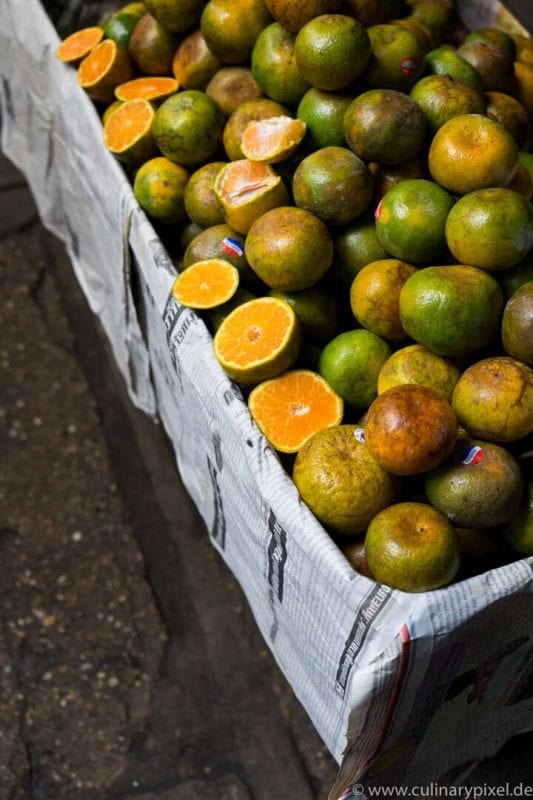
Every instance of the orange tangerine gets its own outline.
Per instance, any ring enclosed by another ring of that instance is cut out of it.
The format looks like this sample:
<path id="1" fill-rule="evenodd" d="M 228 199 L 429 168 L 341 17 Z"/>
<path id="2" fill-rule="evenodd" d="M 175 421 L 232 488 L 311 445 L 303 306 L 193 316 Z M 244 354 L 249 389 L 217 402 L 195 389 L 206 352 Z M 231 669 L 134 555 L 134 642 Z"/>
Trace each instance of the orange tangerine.
<path id="1" fill-rule="evenodd" d="M 475 68 L 452 48 L 439 47 L 427 54 L 425 58 L 425 68 L 427 72 L 431 74 L 446 75 L 456 80 L 466 84 L 479 93 L 483 93 L 483 86 L 480 75 Z"/>
<path id="2" fill-rule="evenodd" d="M 176 50 L 172 62 L 172 71 L 181 88 L 204 90 L 221 65 L 221 61 L 210 51 L 201 31 L 197 30 L 183 39 Z"/>
<path id="3" fill-rule="evenodd" d="M 360 269 L 367 264 L 387 257 L 387 253 L 381 244 L 377 235 L 374 219 L 369 213 L 365 213 L 334 236 L 334 261 L 331 271 L 334 278 L 344 287 L 350 288 L 354 278 Z"/>
<path id="4" fill-rule="evenodd" d="M 502 341 L 503 347 L 507 354 L 522 361 L 530 366 L 533 366 L 533 279 L 519 287 L 512 295 L 505 306 L 502 318 Z"/>
<path id="5" fill-rule="evenodd" d="M 92 26 L 80 30 L 73 33 L 62 41 L 56 50 L 55 54 L 58 59 L 66 63 L 76 64 L 88 55 L 101 41 L 104 35 L 103 29 L 98 26 Z"/>
<path id="6" fill-rule="evenodd" d="M 206 164 L 192 173 L 185 189 L 184 199 L 187 215 L 191 221 L 196 222 L 201 228 L 206 228 L 223 223 L 224 219 L 222 209 L 214 191 L 214 184 L 219 173 L 226 163 L 217 161 Z"/>
<path id="7" fill-rule="evenodd" d="M 401 289 L 409 277 L 416 272 L 416 268 L 411 264 L 397 259 L 383 259 L 364 266 L 357 274 L 352 284 L 350 292 L 350 301 L 353 314 L 359 323 L 368 330 L 387 340 L 399 341 L 408 337 L 400 321 L 399 300 Z"/>
<path id="8" fill-rule="evenodd" d="M 517 54 L 517 46 L 512 36 L 504 31 L 493 27 L 483 27 L 470 32 L 465 38 L 464 42 L 479 41 L 495 45 L 505 52 L 514 61 Z"/>
<path id="9" fill-rule="evenodd" d="M 297 33 L 307 22 L 316 17 L 325 14 L 336 13 L 341 6 L 343 0 L 265 0 L 266 6 L 276 21 L 292 33 Z"/>
<path id="10" fill-rule="evenodd" d="M 328 342 L 320 354 L 318 365 L 318 371 L 344 400 L 355 408 L 366 409 L 377 395 L 377 380 L 380 370 L 391 354 L 390 346 L 380 337 L 364 328 L 342 332 Z"/>
<path id="11" fill-rule="evenodd" d="M 421 78 L 411 89 L 410 96 L 418 103 L 424 114 L 429 129 L 434 133 L 446 122 L 450 119 L 461 114 L 473 113 L 484 114 L 486 105 L 482 94 L 470 86 L 447 75 L 432 74 Z"/>
<path id="12" fill-rule="evenodd" d="M 258 218 L 251 227 L 246 238 L 245 251 L 247 259 L 255 273 L 271 288 L 292 291 L 303 290 L 315 285 L 326 273 L 331 266 L 333 255 L 333 246 L 330 234 L 324 223 L 313 214 L 303 209 L 285 206 L 280 206 L 269 211 Z"/>
<path id="13" fill-rule="evenodd" d="M 344 424 L 323 429 L 310 438 L 298 452 L 293 469 L 293 479 L 302 499 L 321 523 L 338 535 L 353 536 L 363 533 L 374 516 L 397 499 L 399 488 L 399 480 L 388 473 L 379 465 L 366 445 L 361 441 L 360 430 L 357 426 Z"/>
<path id="14" fill-rule="evenodd" d="M 438 355 L 420 344 L 413 344 L 402 348 L 393 353 L 382 367 L 378 377 L 378 394 L 382 394 L 394 386 L 405 384 L 415 384 L 423 386 L 441 394 L 449 401 L 451 401 L 453 390 L 461 374 L 458 368 L 451 360 Z"/>
<path id="15" fill-rule="evenodd" d="M 434 590 L 447 585 L 456 577 L 460 564 L 460 548 L 455 530 L 445 516 L 428 504 L 415 502 L 402 502 L 388 507 L 374 517 L 369 524 L 365 540 L 365 549 L 369 567 L 376 581 L 405 592 L 422 592 Z"/>
<path id="16" fill-rule="evenodd" d="M 510 357 L 491 357 L 476 362 L 463 373 L 455 387 L 452 399 L 452 404 L 460 424 L 473 436 L 486 440 L 497 442 L 511 442 L 522 438 L 533 432 L 533 370 L 523 362 Z"/>
<path id="17" fill-rule="evenodd" d="M 117 86 L 115 90 L 115 97 L 119 100 L 124 101 L 134 99 L 145 99 L 154 102 L 162 101 L 178 91 L 178 82 L 173 78 L 165 76 L 150 76 L 137 78 Z"/>
<path id="18" fill-rule="evenodd" d="M 259 428 L 273 447 L 280 452 L 295 454 L 316 432 L 341 423 L 344 408 L 343 401 L 320 375 L 309 370 L 291 370 L 280 376 L 260 384 L 253 389 L 249 397 L 248 406 L 251 414 Z"/>
<path id="19" fill-rule="evenodd" d="M 213 98 L 228 117 L 246 101 L 259 98 L 263 95 L 261 88 L 253 76 L 249 68 L 241 66 L 228 66 L 220 68 L 209 82 L 205 90 L 207 94 Z"/>
<path id="20" fill-rule="evenodd" d="M 200 22 L 200 27 L 210 50 L 224 63 L 238 64 L 248 61 L 255 42 L 261 32 L 272 20 L 263 0 L 209 0 L 203 10 Z"/>
<path id="21" fill-rule="evenodd" d="M 363 79 L 370 87 L 403 91 L 409 90 L 418 79 L 423 71 L 426 50 L 420 39 L 412 30 L 392 24 L 378 24 L 368 28 L 368 35 L 371 47 L 371 54 L 366 68 L 363 73 Z"/>
<path id="22" fill-rule="evenodd" d="M 204 4 L 204 0 L 173 0 L 146 0 L 145 4 L 147 11 L 151 14 L 168 30 L 175 33 L 182 34 L 189 30 L 199 23 L 200 17 Z"/>
<path id="23" fill-rule="evenodd" d="M 98 43 L 80 63 L 77 75 L 79 84 L 93 100 L 101 102 L 110 102 L 115 99 L 114 91 L 117 86 L 133 78 L 134 71 L 133 66 L 127 52 L 113 41 L 107 39 Z"/>
<path id="24" fill-rule="evenodd" d="M 298 119 L 283 115 L 249 123 L 244 131 L 241 143 L 241 148 L 245 157 L 253 161 L 268 163 L 277 163 L 290 157 L 296 150 L 303 139 L 306 129 L 306 125 Z"/>
<path id="25" fill-rule="evenodd" d="M 528 113 L 524 107 L 516 98 L 504 93 L 495 91 L 490 91 L 485 93 L 485 97 L 487 102 L 486 110 L 486 114 L 504 127 L 514 139 L 521 150 L 526 150 L 530 142 L 532 133 L 531 124 Z"/>
<path id="26" fill-rule="evenodd" d="M 232 298 L 237 290 L 239 282 L 239 275 L 238 270 L 225 260 L 219 259 L 208 259 L 208 260 L 196 262 L 178 275 L 172 287 L 172 295 L 181 305 L 199 310 L 211 309 L 222 305 Z"/>
<path id="27" fill-rule="evenodd" d="M 224 320 L 216 332 L 214 339 L 214 348 L 215 356 L 230 378 L 245 384 L 256 384 L 275 377 L 289 369 L 294 363 L 298 355 L 301 338 L 300 326 L 294 311 L 288 304 L 279 299 L 271 297 L 260 297 L 244 303 L 232 311 Z"/>
<path id="28" fill-rule="evenodd" d="M 328 91 L 336 91 L 347 88 L 357 79 L 366 66 L 371 54 L 371 46 L 369 36 L 364 26 L 352 17 L 340 14 L 323 14 L 309 21 L 300 29 L 295 41 L 295 55 L 299 72 L 308 83 L 317 88 Z"/>
<path id="29" fill-rule="evenodd" d="M 506 92 L 511 91 L 513 75 L 513 59 L 499 47 L 487 42 L 475 41 L 466 41 L 457 49 L 457 53 L 475 68 L 479 74 L 485 91 L 497 91 Z"/>
<path id="30" fill-rule="evenodd" d="M 329 289 L 321 285 L 317 285 L 307 289 L 294 292 L 271 289 L 269 295 L 285 300 L 294 310 L 300 322 L 305 340 L 315 346 L 324 346 L 334 335 L 339 326 L 341 314 L 336 295 Z"/>
<path id="31" fill-rule="evenodd" d="M 136 173 L 133 188 L 135 196 L 141 207 L 152 218 L 167 224 L 178 224 L 184 221 L 186 217 L 184 198 L 187 183 L 189 179 L 189 172 L 183 167 L 163 157 L 156 157 L 143 163 Z"/>
<path id="32" fill-rule="evenodd" d="M 105 124 L 103 133 L 105 146 L 119 160 L 127 164 L 141 164 L 156 155 L 157 150 L 152 133 L 154 114 L 154 108 L 148 100 L 139 99 L 124 102 L 108 119 Z"/>
<path id="33" fill-rule="evenodd" d="M 450 455 L 455 445 L 458 433 L 458 426 L 456 417 L 449 402 L 440 394 L 423 386 L 411 384 L 393 386 L 375 399 L 369 407 L 365 422 L 365 437 L 366 443 L 373 455 L 383 468 L 396 475 L 413 475 L 433 469 L 443 463 Z"/>
<path id="34" fill-rule="evenodd" d="M 128 51 L 139 72 L 149 75 L 170 75 L 172 71 L 172 61 L 179 39 L 152 16 L 148 13 L 141 17 L 134 29 L 129 42 Z"/>
<path id="35" fill-rule="evenodd" d="M 341 146 L 345 143 L 343 122 L 345 113 L 352 100 L 351 96 L 326 92 L 313 87 L 307 91 L 301 99 L 297 109 L 297 116 L 307 125 L 306 141 L 312 149 L 330 146 Z"/>
<path id="36" fill-rule="evenodd" d="M 295 39 L 293 35 L 276 22 L 265 28 L 257 38 L 252 52 L 251 65 L 253 75 L 267 96 L 278 102 L 293 105 L 297 104 L 310 86 L 298 69 L 295 53 Z"/>
<path id="37" fill-rule="evenodd" d="M 105 37 L 113 40 L 123 48 L 128 49 L 133 31 L 139 19 L 139 15 L 122 13 L 115 13 L 104 23 L 104 33 Z"/>
<path id="38" fill-rule="evenodd" d="M 259 98 L 246 101 L 233 112 L 226 123 L 223 134 L 223 144 L 227 154 L 232 161 L 244 158 L 241 146 L 242 138 L 244 131 L 250 122 L 269 118 L 278 115 L 285 115 L 289 113 L 285 107 L 268 98 Z"/>
<path id="39" fill-rule="evenodd" d="M 271 209 L 284 205 L 288 200 L 288 191 L 278 174 L 268 164 L 242 159 L 228 164 L 221 169 L 216 178 L 214 185 L 214 191 L 220 203 L 227 223 L 238 232 L 247 233 L 255 221 Z"/>
<path id="40" fill-rule="evenodd" d="M 443 187 L 457 194 L 464 194 L 479 189 L 506 186 L 513 176 L 518 166 L 519 152 L 518 147 L 508 132 L 495 121 L 479 114 L 467 114 L 452 118 L 439 129 L 432 140 L 428 157 L 428 165 L 432 178 Z"/>
<path id="41" fill-rule="evenodd" d="M 214 100 L 202 91 L 194 90 L 186 90 L 171 96 L 157 109 L 153 127 L 155 141 L 162 153 L 169 159 L 186 166 L 196 165 L 206 161 L 215 154 L 221 141 L 224 122 L 224 114 Z"/>

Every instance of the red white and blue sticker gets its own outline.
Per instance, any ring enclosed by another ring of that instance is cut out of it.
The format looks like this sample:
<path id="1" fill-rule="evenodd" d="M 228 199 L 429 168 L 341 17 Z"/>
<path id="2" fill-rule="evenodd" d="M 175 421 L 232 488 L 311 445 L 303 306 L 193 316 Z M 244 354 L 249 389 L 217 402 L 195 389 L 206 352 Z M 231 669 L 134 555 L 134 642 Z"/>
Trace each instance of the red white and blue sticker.
<path id="1" fill-rule="evenodd" d="M 244 248 L 241 242 L 237 239 L 233 237 L 225 237 L 222 242 L 222 248 L 225 253 L 230 256 L 236 258 L 241 258 L 244 254 Z"/>
<path id="2" fill-rule="evenodd" d="M 416 74 L 419 68 L 420 63 L 419 59 L 415 56 L 410 55 L 403 58 L 400 62 L 400 68 L 403 73 L 407 75 L 412 76 Z"/>
<path id="3" fill-rule="evenodd" d="M 366 442 L 365 436 L 363 428 L 357 428 L 354 432 L 354 436 L 357 441 L 362 444 L 365 444 Z"/>
<path id="4" fill-rule="evenodd" d="M 461 455 L 461 460 L 463 464 L 468 465 L 472 465 L 479 464 L 483 460 L 484 456 L 484 451 L 482 447 L 474 445 L 465 447 Z"/>

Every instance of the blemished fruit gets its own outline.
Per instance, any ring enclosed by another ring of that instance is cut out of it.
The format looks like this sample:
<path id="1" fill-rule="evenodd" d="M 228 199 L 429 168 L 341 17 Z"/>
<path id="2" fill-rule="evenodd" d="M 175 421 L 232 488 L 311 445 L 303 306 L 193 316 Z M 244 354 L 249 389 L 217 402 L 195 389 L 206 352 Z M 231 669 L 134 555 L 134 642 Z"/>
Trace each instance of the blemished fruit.
<path id="1" fill-rule="evenodd" d="M 410 95 L 419 105 L 423 112 L 430 131 L 434 133 L 446 122 L 456 116 L 470 113 L 485 114 L 486 103 L 481 93 L 473 89 L 468 85 L 447 75 L 432 74 L 424 77 L 415 84 L 410 91 Z"/>
<path id="2" fill-rule="evenodd" d="M 496 442 L 510 442 L 518 440 L 533 432 L 533 369 L 519 360 L 508 357 L 491 357 L 476 362 L 463 373 L 455 387 L 452 399 L 452 405 L 460 423 L 473 437 Z"/>
<path id="3" fill-rule="evenodd" d="M 183 167 L 163 157 L 156 157 L 145 162 L 136 172 L 133 188 L 135 196 L 141 207 L 150 217 L 166 224 L 177 224 L 186 220 L 186 212 L 184 200 L 186 188 L 189 178 L 189 172 Z"/>
<path id="4" fill-rule="evenodd" d="M 438 355 L 420 344 L 414 344 L 402 348 L 393 353 L 383 366 L 378 377 L 378 394 L 381 394 L 394 386 L 405 384 L 417 384 L 433 390 L 443 395 L 447 400 L 451 402 L 453 390 L 461 374 L 459 369 L 451 360 Z"/>
<path id="5" fill-rule="evenodd" d="M 293 370 L 256 386 L 249 395 L 248 406 L 251 414 L 260 429 L 274 448 L 282 453 L 295 453 L 318 431 L 341 423 L 344 406 L 342 399 L 337 395 L 323 378 L 310 370 Z"/>
<path id="6" fill-rule="evenodd" d="M 352 284 L 350 292 L 350 301 L 353 314 L 356 319 L 363 327 L 387 340 L 396 342 L 408 338 L 400 319 L 399 306 L 399 299 L 401 290 L 406 281 L 417 270 L 412 264 L 396 259 L 383 259 L 364 266 L 357 274 Z"/>
<path id="7" fill-rule="evenodd" d="M 204 162 L 216 152 L 222 140 L 222 133 L 225 119 L 223 113 L 213 99 L 203 92 L 196 90 L 187 90 L 171 96 L 158 108 L 154 119 L 153 130 L 154 139 L 162 154 L 171 160 L 186 166 L 191 166 Z"/>
<path id="8" fill-rule="evenodd" d="M 449 460 L 427 475 L 425 481 L 425 491 L 430 503 L 442 513 L 456 526 L 466 528 L 480 528 L 497 526 L 507 521 L 513 514 L 520 503 L 523 492 L 523 477 L 518 462 L 506 449 L 493 443 L 469 438 L 460 442 Z"/>
<path id="9" fill-rule="evenodd" d="M 362 73 L 371 55 L 371 44 L 366 28 L 352 17 L 340 14 L 326 14 L 315 18 L 304 25 L 298 33 L 295 43 L 295 52 L 297 67 L 304 79 L 314 87 L 328 91 L 337 91 L 349 87 Z"/>
<path id="10" fill-rule="evenodd" d="M 253 76 L 250 69 L 242 66 L 228 66 L 220 68 L 206 86 L 205 90 L 207 94 L 213 98 L 228 117 L 246 101 L 260 98 L 262 94 L 261 88 Z"/>
<path id="11" fill-rule="evenodd" d="M 366 409 L 377 395 L 377 381 L 380 370 L 391 354 L 391 348 L 382 338 L 371 332 L 363 329 L 342 332 L 328 342 L 320 354 L 318 365 L 318 371 L 341 397 L 354 408 Z"/>
<path id="12" fill-rule="evenodd" d="M 204 90 L 221 66 L 221 62 L 209 49 L 201 31 L 197 30 L 190 34 L 181 41 L 174 54 L 172 61 L 172 71 L 181 89 L 193 89 Z"/>
<path id="13" fill-rule="evenodd" d="M 145 4 L 147 11 L 159 21 L 167 30 L 181 34 L 186 32 L 198 24 L 204 3 L 204 0 L 146 0 Z"/>
<path id="14" fill-rule="evenodd" d="M 199 261 L 186 269 L 177 276 L 172 288 L 172 296 L 183 306 L 200 310 L 210 309 L 222 305 L 231 299 L 237 290 L 239 282 L 239 272 L 229 262 L 219 259 L 212 259 L 204 261 Z"/>
<path id="15" fill-rule="evenodd" d="M 446 241 L 452 254 L 459 262 L 490 271 L 498 271 L 515 265 L 528 255 L 533 245 L 533 212 L 529 203 L 515 191 L 505 188 L 490 188 L 475 191 L 463 196 L 450 211 L 445 223 L 446 231 Z"/>
<path id="16" fill-rule="evenodd" d="M 309 439 L 297 454 L 293 470 L 293 478 L 301 497 L 320 522 L 337 534 L 351 536 L 363 533 L 374 516 L 396 500 L 400 486 L 398 480 L 381 468 L 367 447 L 356 438 L 359 429 L 352 425 L 340 425 L 322 430 Z"/>
<path id="17" fill-rule="evenodd" d="M 410 159 L 418 152 L 425 138 L 426 130 L 425 118 L 418 104 L 408 96 L 398 91 L 385 89 L 373 89 L 361 94 L 354 99 L 346 111 L 344 119 L 344 133 L 349 146 L 356 154 L 364 160 L 388 165 L 399 164 Z"/>
<path id="18" fill-rule="evenodd" d="M 141 17 L 134 29 L 129 42 L 128 51 L 131 58 L 140 72 L 149 75 L 167 75 L 171 74 L 172 59 L 178 43 L 178 38 L 148 13 Z"/>
<path id="19" fill-rule="evenodd" d="M 376 581 L 406 592 L 426 592 L 446 586 L 455 578 L 460 565 L 460 548 L 455 530 L 445 516 L 427 504 L 412 502 L 403 502 L 390 506 L 375 516 L 369 524 L 365 539 L 365 550 L 369 566 Z"/>
<path id="20" fill-rule="evenodd" d="M 497 282 L 492 276 L 477 268 L 464 265 L 429 267 L 419 270 L 406 281 L 400 293 L 400 318 L 405 331 L 416 341 L 439 355 L 450 357 L 459 357 L 480 349 L 489 344 L 496 334 L 503 308 L 503 295 Z"/>
<path id="21" fill-rule="evenodd" d="M 515 291 L 505 306 L 502 318 L 502 341 L 503 347 L 507 354 L 533 367 L 533 281 L 524 284 Z"/>
<path id="22" fill-rule="evenodd" d="M 104 127 L 104 143 L 108 150 L 119 160 L 127 164 L 141 164 L 156 155 L 157 151 L 153 135 L 154 108 L 147 100 L 139 99 L 124 102 L 107 120 Z"/>
<path id="23" fill-rule="evenodd" d="M 467 34 L 464 42 L 479 41 L 495 45 L 505 52 L 513 61 L 516 57 L 517 53 L 517 47 L 511 35 L 500 29 L 491 27 L 479 28 Z"/>
<path id="24" fill-rule="evenodd" d="M 325 14 L 332 14 L 338 12 L 342 4 L 342 0 L 265 0 L 266 6 L 276 21 L 292 33 L 297 33 L 307 22 L 316 17 Z"/>
<path id="25" fill-rule="evenodd" d="M 423 179 L 404 180 L 385 194 L 375 211 L 376 230 L 381 243 L 387 252 L 399 259 L 417 264 L 433 263 L 445 254 L 446 246 L 445 227 L 455 199 L 444 189 L 434 182 Z M 474 263 L 467 261 L 463 263 Z"/>
<path id="26" fill-rule="evenodd" d="M 412 30 L 392 24 L 381 24 L 369 27 L 367 31 L 371 47 L 371 55 L 363 75 L 364 82 L 374 88 L 406 91 L 411 88 L 421 75 L 424 67 L 425 49 L 420 40 Z"/>
<path id="27" fill-rule="evenodd" d="M 370 579 L 375 580 L 368 564 L 368 560 L 366 556 L 365 543 L 363 539 L 341 546 L 341 550 L 354 569 L 360 574 Z"/>
<path id="28" fill-rule="evenodd" d="M 464 42 L 456 52 L 474 67 L 479 74 L 485 91 L 499 91 L 506 92 L 511 88 L 513 73 L 513 59 L 497 46 L 484 42 Z"/>
<path id="29" fill-rule="evenodd" d="M 367 165 L 356 154 L 344 147 L 325 147 L 317 150 L 304 158 L 298 166 L 294 174 L 292 187 L 295 204 L 313 213 L 329 225 L 342 225 L 350 222 L 362 214 L 368 208 L 372 195 L 373 183 L 371 173 Z"/>
<path id="30" fill-rule="evenodd" d="M 246 256 L 250 265 L 259 278 L 271 288 L 292 291 L 296 291 L 309 288 L 317 283 L 324 276 L 331 266 L 333 255 L 333 246 L 331 237 L 326 226 L 318 217 L 303 209 L 286 206 L 281 206 L 265 213 L 254 222 L 246 238 L 245 249 Z"/>
<path id="31" fill-rule="evenodd" d="M 485 92 L 485 98 L 487 102 L 486 109 L 486 114 L 505 128 L 513 138 L 521 150 L 526 150 L 531 140 L 532 131 L 531 124 L 528 113 L 522 104 L 514 97 L 505 93 L 494 91 Z"/>
<path id="32" fill-rule="evenodd" d="M 216 358 L 230 377 L 246 385 L 253 385 L 280 375 L 293 365 L 297 357 L 301 341 L 301 332 L 298 320 L 290 305 L 281 300 L 271 297 L 261 297 L 244 303 L 233 310 L 224 320 L 216 332 L 214 339 L 214 350 Z"/>
<path id="33" fill-rule="evenodd" d="M 449 402 L 440 394 L 422 386 L 409 384 L 395 386 L 377 397 L 370 406 L 367 412 L 365 422 L 365 436 L 366 444 L 383 468 L 396 475 L 414 475 L 431 470 L 443 463 L 450 455 L 455 445 L 458 433 L 458 426 L 456 417 Z"/>

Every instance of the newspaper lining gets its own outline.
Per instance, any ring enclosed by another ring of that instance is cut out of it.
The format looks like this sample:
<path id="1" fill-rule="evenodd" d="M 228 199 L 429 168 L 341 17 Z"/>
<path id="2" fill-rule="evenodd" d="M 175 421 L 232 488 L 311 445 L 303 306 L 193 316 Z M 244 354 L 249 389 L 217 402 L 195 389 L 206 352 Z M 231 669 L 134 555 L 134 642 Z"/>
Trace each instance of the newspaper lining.
<path id="1" fill-rule="evenodd" d="M 160 418 L 174 447 L 180 475 L 206 523 L 211 541 L 241 584 L 263 636 L 323 740 L 342 768 L 330 798 L 337 798 L 345 787 L 359 779 L 378 784 L 423 784 L 468 762 L 492 754 L 512 735 L 533 727 L 532 562 L 525 559 L 431 594 L 409 595 L 382 587 L 354 572 L 340 551 L 299 498 L 295 486 L 249 416 L 240 388 L 228 380 L 212 354 L 212 340 L 202 320 L 192 311 L 179 307 L 169 294 L 176 270 L 152 227 L 136 203 L 123 170 L 103 147 L 100 121 L 90 101 L 76 85 L 75 71 L 54 59 L 57 35 L 37 0 L 0 0 L 0 98 L 2 117 L 2 149 L 28 179 L 44 224 L 65 242 L 77 276 L 94 313 L 99 316 L 135 405 Z M 129 282 L 132 269 L 138 272 L 146 324 L 146 342 L 142 335 Z"/>

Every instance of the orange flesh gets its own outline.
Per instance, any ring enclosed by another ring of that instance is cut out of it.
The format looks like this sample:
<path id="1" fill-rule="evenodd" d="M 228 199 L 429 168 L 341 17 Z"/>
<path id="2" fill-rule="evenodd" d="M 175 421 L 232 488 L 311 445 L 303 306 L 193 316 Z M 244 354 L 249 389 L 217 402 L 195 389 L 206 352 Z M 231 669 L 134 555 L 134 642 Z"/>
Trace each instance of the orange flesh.
<path id="1" fill-rule="evenodd" d="M 220 186 L 220 192 L 227 204 L 232 205 L 239 205 L 248 201 L 272 186 L 278 182 L 279 178 L 272 168 L 265 164 L 249 161 L 244 159 L 230 163 L 224 170 Z"/>
<path id="2" fill-rule="evenodd" d="M 230 263 L 220 259 L 211 259 L 200 261 L 188 268 L 177 277 L 172 290 L 174 298 L 183 305 L 194 308 L 210 308 L 220 305 L 230 299 L 236 291 L 238 284 L 238 272 Z"/>
<path id="3" fill-rule="evenodd" d="M 296 370 L 262 384 L 254 390 L 250 398 L 250 408 L 252 415 L 268 440 L 275 446 L 285 452 L 296 452 L 308 438 L 318 431 L 330 426 L 339 424 L 343 413 L 343 402 L 322 378 L 315 373 L 303 370 Z"/>
<path id="4" fill-rule="evenodd" d="M 104 32 L 101 28 L 96 26 L 83 29 L 72 34 L 62 41 L 56 51 L 57 58 L 66 63 L 79 60 L 85 56 L 101 41 Z"/>
<path id="5" fill-rule="evenodd" d="M 145 100 L 132 100 L 126 102 L 113 113 L 106 123 L 104 129 L 104 138 L 106 146 L 113 152 L 120 153 L 129 147 L 150 129 L 154 114 L 153 107 Z"/>
<path id="6" fill-rule="evenodd" d="M 278 116 L 249 123 L 244 132 L 241 143 L 241 148 L 249 158 L 260 159 L 275 155 L 280 155 L 291 149 L 301 141 L 305 133 L 306 127 L 301 121 L 287 116 Z"/>
<path id="7" fill-rule="evenodd" d="M 271 298 L 262 298 L 243 304 L 230 314 L 219 329 L 217 335 L 217 350 L 226 363 L 242 367 L 246 367 L 269 358 L 281 348 L 286 341 L 294 323 L 290 307 L 281 301 L 276 301 Z"/>
<path id="8" fill-rule="evenodd" d="M 125 83 L 117 87 L 115 91 L 115 95 L 119 100 L 142 99 L 151 100 L 175 93 L 178 88 L 178 83 L 175 79 L 167 77 L 141 77 Z"/>
<path id="9" fill-rule="evenodd" d="M 97 83 L 109 70 L 116 56 L 117 46 L 113 40 L 106 39 L 95 47 L 84 60 L 80 66 L 78 72 L 79 83 L 83 87 L 90 87 Z"/>

